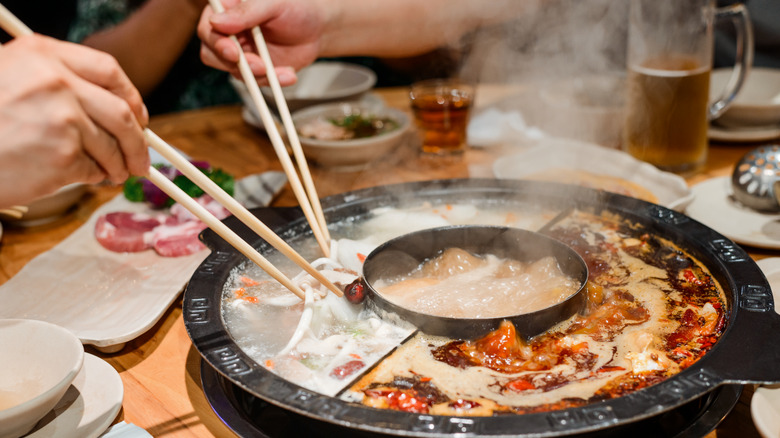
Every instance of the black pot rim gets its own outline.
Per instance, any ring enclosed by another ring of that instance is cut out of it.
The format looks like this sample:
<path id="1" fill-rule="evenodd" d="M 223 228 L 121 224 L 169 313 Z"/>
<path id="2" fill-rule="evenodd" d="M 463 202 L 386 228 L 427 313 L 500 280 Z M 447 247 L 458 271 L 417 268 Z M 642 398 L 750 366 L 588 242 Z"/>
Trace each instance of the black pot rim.
<path id="1" fill-rule="evenodd" d="M 772 334 L 780 330 L 780 317 L 775 312 L 770 288 L 762 272 L 743 249 L 715 231 L 680 213 L 657 205 L 619 195 L 561 184 L 514 180 L 467 179 L 425 181 L 364 189 L 324 198 L 322 203 L 329 218 L 337 218 L 339 213 L 355 216 L 379 205 L 394 205 L 402 199 L 436 199 L 454 196 L 504 197 L 508 199 L 530 199 L 541 202 L 557 202 L 564 198 L 576 207 L 598 206 L 636 221 L 683 247 L 704 263 L 726 291 L 729 308 L 728 327 L 710 352 L 684 371 L 662 382 L 621 397 L 570 409 L 533 414 L 484 417 L 456 417 L 416 414 L 371 408 L 310 391 L 277 376 L 252 360 L 233 341 L 222 320 L 220 306 L 222 289 L 231 269 L 245 259 L 211 231 L 205 230 L 201 237 L 213 251 L 195 272 L 185 291 L 183 305 L 185 327 L 196 349 L 213 368 L 244 391 L 296 413 L 343 426 L 373 432 L 403 436 L 443 436 L 455 434 L 486 436 L 558 436 L 596 431 L 641 420 L 669 410 L 701 396 L 722 384 L 739 383 L 780 383 L 780 371 L 775 365 L 780 359 L 780 345 L 771 342 Z M 301 233 L 308 229 L 298 210 L 258 209 L 270 227 L 286 233 Z M 269 247 L 235 219 L 229 218 L 226 223 L 259 249 L 264 250 Z"/>

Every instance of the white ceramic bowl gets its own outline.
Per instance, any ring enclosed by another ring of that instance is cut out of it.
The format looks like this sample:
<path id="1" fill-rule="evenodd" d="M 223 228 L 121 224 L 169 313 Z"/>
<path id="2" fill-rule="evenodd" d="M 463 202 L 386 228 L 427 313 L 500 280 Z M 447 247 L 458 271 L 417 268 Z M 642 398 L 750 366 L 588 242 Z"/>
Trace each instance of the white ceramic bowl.
<path id="1" fill-rule="evenodd" d="M 43 224 L 55 220 L 60 217 L 80 201 L 88 189 L 88 185 L 81 183 L 75 183 L 64 186 L 52 194 L 44 196 L 33 201 L 27 205 L 28 211 L 19 218 L 4 217 L 3 220 L 8 223 L 24 226 L 31 226 Z"/>
<path id="2" fill-rule="evenodd" d="M 0 319 L 0 348 L 4 352 L 0 358 L 0 438 L 15 438 L 23 435 L 32 429 L 40 419 L 50 411 L 62 397 L 77 375 L 83 365 L 84 351 L 80 340 L 68 330 L 56 325 L 42 321 L 18 319 Z"/>
<path id="3" fill-rule="evenodd" d="M 376 74 L 368 68 L 359 65 L 337 62 L 322 62 L 315 63 L 297 72 L 298 80 L 296 84 L 283 88 L 283 93 L 289 109 L 292 112 L 310 106 L 327 102 L 351 100 L 357 99 L 376 84 Z M 253 112 L 257 120 L 261 120 L 245 84 L 241 81 L 231 76 L 230 81 L 240 96 L 246 108 Z M 263 86 L 261 90 L 269 107 L 275 108 L 275 103 L 271 89 Z"/>
<path id="4" fill-rule="evenodd" d="M 370 137 L 345 140 L 322 140 L 299 136 L 304 153 L 308 159 L 322 166 L 344 171 L 359 170 L 392 151 L 400 145 L 410 125 L 410 119 L 407 114 L 399 110 L 382 106 L 374 106 L 357 103 L 334 103 L 314 106 L 296 112 L 292 116 L 295 125 L 299 129 L 307 123 L 320 118 L 327 120 L 331 118 L 337 118 L 352 114 L 360 114 L 364 116 L 388 117 L 398 122 L 398 128 L 389 132 Z"/>
<path id="5" fill-rule="evenodd" d="M 539 90 L 540 106 L 534 109 L 538 115 L 533 124 L 550 135 L 594 143 L 613 148 L 618 148 L 621 142 L 623 121 L 625 76 L 617 73 L 594 76 L 573 77 L 543 84 Z"/>
<path id="6" fill-rule="evenodd" d="M 776 69 L 755 67 L 751 70 L 740 91 L 732 104 L 718 119 L 718 123 L 728 127 L 750 126 L 754 127 L 780 124 L 780 69 Z M 721 97 L 733 70 L 729 69 L 717 69 L 712 72 L 710 84 L 710 97 L 712 101 Z"/>

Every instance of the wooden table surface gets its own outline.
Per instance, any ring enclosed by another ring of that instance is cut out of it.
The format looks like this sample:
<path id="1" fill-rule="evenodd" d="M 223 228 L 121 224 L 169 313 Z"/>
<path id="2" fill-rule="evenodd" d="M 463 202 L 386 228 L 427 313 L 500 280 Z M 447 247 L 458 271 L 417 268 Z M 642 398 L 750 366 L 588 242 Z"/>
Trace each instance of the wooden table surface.
<path id="1" fill-rule="evenodd" d="M 151 330 L 126 345 L 122 351 L 107 356 L 87 346 L 87 351 L 103 358 L 119 371 L 125 388 L 123 408 L 117 419 L 138 425 L 155 437 L 230 437 L 235 436 L 212 411 L 201 389 L 199 372 L 200 356 L 192 346 L 184 327 L 180 298 Z M 154 132 L 195 159 L 206 160 L 238 177 L 270 170 L 282 170 L 265 133 L 244 124 L 239 106 L 227 106 L 153 117 L 150 126 Z M 491 164 L 501 154 L 512 152 L 510 148 L 469 149 L 460 159 L 420 158 L 411 141 L 391 157 L 362 172 L 340 173 L 312 167 L 314 181 L 321 197 L 354 189 L 393 183 L 441 178 L 492 177 Z M 12 277 L 32 258 L 51 248 L 83 224 L 97 207 L 117 195 L 121 189 L 106 186 L 92 189 L 75 211 L 49 225 L 32 228 L 6 227 L 0 245 L 0 285 Z M 757 144 L 731 145 L 713 144 L 704 171 L 686 177 L 690 185 L 715 176 L 729 175 L 735 162 Z M 738 405 L 710 437 L 758 437 L 750 416 L 749 403 L 753 388 L 746 388 Z M 405 89 L 381 89 L 375 91 L 388 105 L 409 110 Z M 505 95 L 508 91 L 497 87 L 480 87 L 477 105 L 482 106 Z M 288 185 L 272 204 L 276 206 L 298 205 Z M 779 254 L 772 251 L 747 248 L 755 259 Z"/>

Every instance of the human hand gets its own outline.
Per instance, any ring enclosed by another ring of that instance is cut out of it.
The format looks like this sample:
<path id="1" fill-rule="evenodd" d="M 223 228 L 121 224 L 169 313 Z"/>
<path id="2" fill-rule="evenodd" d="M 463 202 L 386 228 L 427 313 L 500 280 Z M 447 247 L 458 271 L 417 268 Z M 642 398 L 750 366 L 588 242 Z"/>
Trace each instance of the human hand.
<path id="1" fill-rule="evenodd" d="M 310 64 L 318 57 L 324 22 L 324 14 L 320 13 L 315 1 L 305 0 L 281 0 L 259 1 L 222 0 L 225 9 L 224 13 L 216 14 L 210 6 L 204 10 L 198 28 L 198 34 L 202 42 L 201 49 L 201 58 L 205 64 L 229 72 L 239 78 L 241 78 L 237 65 L 239 58 L 238 46 L 228 36 L 235 35 L 241 44 L 251 70 L 261 84 L 267 84 L 266 67 L 258 54 L 250 30 L 259 25 L 274 65 L 281 86 L 293 85 L 296 80 L 295 71 Z"/>
<path id="2" fill-rule="evenodd" d="M 97 183 L 106 179 L 119 184 L 130 175 L 145 175 L 149 165 L 149 157 L 141 126 L 148 124 L 148 116 L 140 95 L 123 72 L 114 58 L 104 53 L 75 44 L 63 42 L 39 35 L 21 36 L 0 47 L 0 135 L 3 140 L 0 144 L 0 206 L 27 202 L 73 182 Z"/>

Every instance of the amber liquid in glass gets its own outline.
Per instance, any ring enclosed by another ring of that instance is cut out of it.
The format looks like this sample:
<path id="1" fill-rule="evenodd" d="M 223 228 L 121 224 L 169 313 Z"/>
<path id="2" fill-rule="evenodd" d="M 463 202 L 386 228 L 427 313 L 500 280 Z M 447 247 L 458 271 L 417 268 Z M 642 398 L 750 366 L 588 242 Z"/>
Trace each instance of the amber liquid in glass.
<path id="1" fill-rule="evenodd" d="M 415 97 L 411 104 L 418 129 L 421 135 L 423 152 L 442 155 L 463 152 L 466 145 L 466 132 L 471 104 L 471 96 L 452 94 L 446 95 L 424 94 Z"/>
<path id="2" fill-rule="evenodd" d="M 709 94 L 710 68 L 699 64 L 695 59 L 684 57 L 666 57 L 649 60 L 629 69 L 628 78 L 627 111 L 624 147 L 632 156 L 655 165 L 662 169 L 677 172 L 694 171 L 705 162 L 707 153 L 708 102 Z"/>

